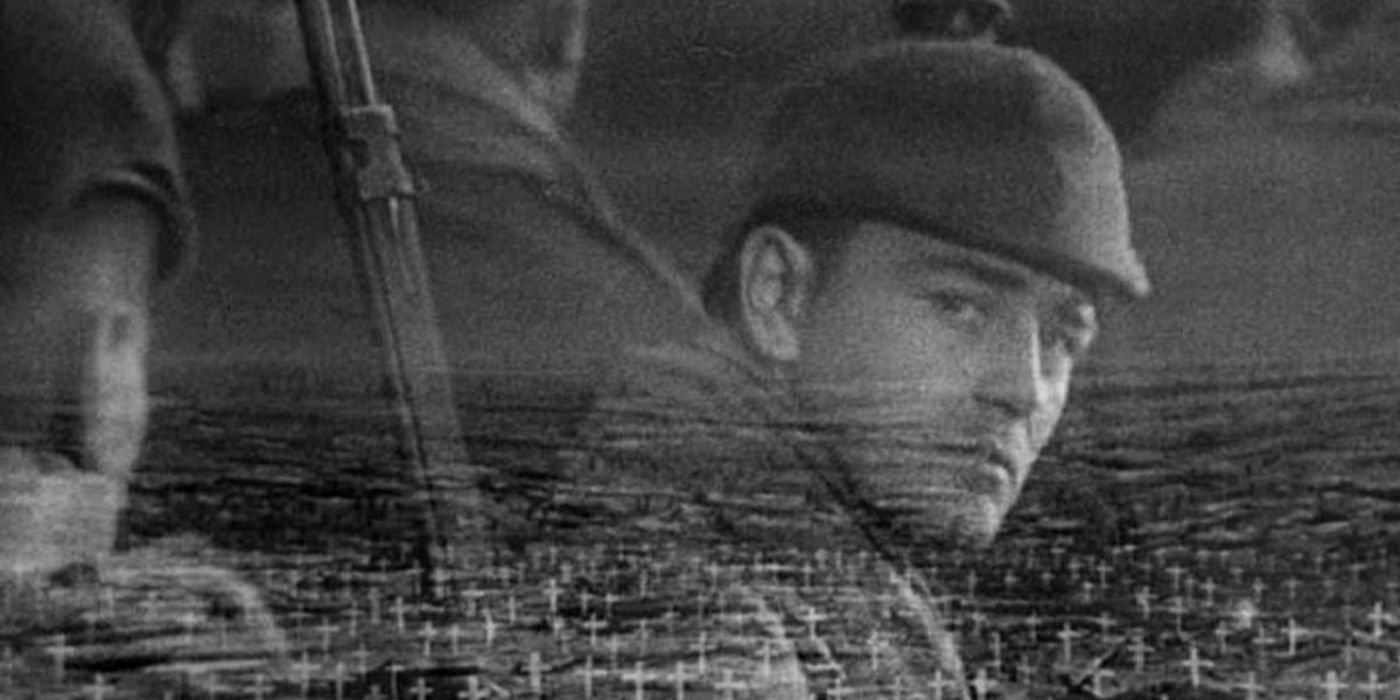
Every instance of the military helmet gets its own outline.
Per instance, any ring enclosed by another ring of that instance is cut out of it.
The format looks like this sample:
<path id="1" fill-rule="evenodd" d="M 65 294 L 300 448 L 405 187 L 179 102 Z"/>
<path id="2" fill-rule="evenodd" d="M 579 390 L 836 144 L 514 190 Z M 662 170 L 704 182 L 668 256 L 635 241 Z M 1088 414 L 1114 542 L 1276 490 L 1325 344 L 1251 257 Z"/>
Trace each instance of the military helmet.
<path id="1" fill-rule="evenodd" d="M 892 14 L 902 37 L 910 39 L 943 39 L 947 40 L 980 38 L 991 39 L 995 37 L 996 30 L 1015 15 L 1008 0 L 896 0 L 892 9 Z"/>
<path id="2" fill-rule="evenodd" d="M 764 224 L 832 216 L 886 221 L 1027 265 L 1060 278 L 1094 295 L 1141 297 L 1150 290 L 1147 276 L 1132 246 L 1120 157 L 1114 137 L 1086 92 L 1048 59 L 1028 50 L 971 42 L 903 41 L 846 55 L 822 66 L 783 92 L 766 128 L 745 231 Z"/>

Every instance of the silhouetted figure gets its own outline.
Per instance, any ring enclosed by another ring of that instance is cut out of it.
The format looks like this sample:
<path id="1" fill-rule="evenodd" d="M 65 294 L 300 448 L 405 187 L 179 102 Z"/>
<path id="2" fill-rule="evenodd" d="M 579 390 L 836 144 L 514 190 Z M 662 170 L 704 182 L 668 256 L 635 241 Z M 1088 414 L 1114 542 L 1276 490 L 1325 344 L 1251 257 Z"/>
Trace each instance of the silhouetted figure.
<path id="1" fill-rule="evenodd" d="M 124 3 L 105 0 L 5 0 L 0 3 L 0 174 L 0 635 L 18 660 L 5 671 L 5 697 L 54 697 L 71 695 L 82 676 L 55 674 L 49 662 L 29 663 L 82 619 L 105 635 L 67 642 L 67 663 L 137 671 L 211 655 L 253 663 L 275 655 L 281 638 L 253 590 L 229 572 L 189 556 L 114 551 L 120 517 L 146 433 L 149 412 L 146 367 L 154 289 L 180 267 L 191 231 L 176 149 L 175 131 L 166 96 L 145 58 Z M 143 674 L 143 682 L 182 681 L 177 675 Z M 167 632 L 184 627 L 181 638 Z"/>
<path id="2" fill-rule="evenodd" d="M 902 38 L 926 39 L 996 41 L 998 28 L 1014 16 L 1012 8 L 1007 0 L 898 0 L 892 10 Z"/>

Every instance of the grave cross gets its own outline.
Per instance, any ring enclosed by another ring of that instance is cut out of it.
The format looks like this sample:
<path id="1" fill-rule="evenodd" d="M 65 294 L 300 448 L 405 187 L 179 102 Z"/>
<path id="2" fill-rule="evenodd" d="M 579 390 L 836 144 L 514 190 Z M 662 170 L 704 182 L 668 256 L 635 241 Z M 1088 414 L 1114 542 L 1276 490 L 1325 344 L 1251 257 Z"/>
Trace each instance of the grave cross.
<path id="1" fill-rule="evenodd" d="M 313 673 L 318 667 L 310 662 L 309 656 L 307 652 L 303 651 L 299 662 L 292 664 L 291 668 L 296 672 L 301 691 L 302 696 L 305 697 L 309 691 Z"/>
<path id="2" fill-rule="evenodd" d="M 406 633 L 406 608 L 403 596 L 397 596 L 393 608 L 393 612 L 395 619 L 397 631 L 401 634 Z"/>
<path id="3" fill-rule="evenodd" d="M 1326 694 L 1327 700 L 1338 700 L 1340 696 L 1341 691 L 1345 690 L 1348 686 L 1340 681 L 1335 670 L 1329 670 L 1326 676 L 1325 682 L 1320 686 Z"/>
<path id="4" fill-rule="evenodd" d="M 1370 613 L 1368 614 L 1367 619 L 1372 622 L 1372 638 L 1377 641 L 1381 639 L 1384 631 L 1383 624 L 1386 618 L 1381 602 L 1377 602 Z"/>
<path id="5" fill-rule="evenodd" d="M 988 621 L 988 617 L 986 613 L 980 609 L 976 609 L 968 615 L 968 619 L 973 623 L 973 632 L 974 636 L 981 636 L 983 627 Z"/>
<path id="6" fill-rule="evenodd" d="M 696 644 L 692 649 L 696 651 L 698 655 L 697 664 L 697 673 L 703 676 L 706 672 L 707 666 L 707 637 L 706 632 L 702 630 L 699 634 L 699 638 Z"/>
<path id="7" fill-rule="evenodd" d="M 93 683 L 83 688 L 83 692 L 92 700 L 106 700 L 107 693 L 115 689 L 113 685 L 106 683 L 103 674 L 99 673 L 95 677 Z"/>
<path id="8" fill-rule="evenodd" d="M 349 625 L 348 636 L 354 639 L 358 634 L 358 627 L 360 618 L 362 613 L 357 606 L 352 604 L 350 608 L 347 610 L 346 614 L 349 619 Z"/>
<path id="9" fill-rule="evenodd" d="M 1217 641 L 1218 653 L 1224 655 L 1228 653 L 1228 647 L 1227 643 L 1229 634 L 1229 630 L 1225 623 L 1221 622 L 1214 628 L 1214 635 Z"/>
<path id="10" fill-rule="evenodd" d="M 715 689 L 722 692 L 724 700 L 734 700 L 736 691 L 746 691 L 748 687 L 746 683 L 734 680 L 734 673 L 732 669 L 725 669 L 723 673 L 723 677 L 721 681 L 715 684 Z"/>
<path id="11" fill-rule="evenodd" d="M 643 662 L 637 661 L 634 668 L 634 672 L 630 675 L 624 674 L 623 679 L 632 681 L 634 686 L 634 696 L 636 700 L 644 700 L 646 675 L 644 669 Z"/>
<path id="12" fill-rule="evenodd" d="M 550 626 L 555 644 L 561 646 L 563 645 L 563 634 L 565 626 L 564 619 L 560 616 L 555 615 L 550 617 Z"/>
<path id="13" fill-rule="evenodd" d="M 1208 669 L 1214 667 L 1214 662 L 1200 658 L 1198 646 L 1193 645 L 1190 647 L 1189 658 L 1180 665 L 1187 667 L 1190 672 L 1191 678 L 1191 684 L 1194 689 L 1199 689 L 1202 682 L 1201 669 Z"/>
<path id="14" fill-rule="evenodd" d="M 543 693 L 543 681 L 542 660 L 540 652 L 531 652 L 528 663 L 528 668 L 530 691 L 533 696 L 540 697 Z"/>
<path id="15" fill-rule="evenodd" d="M 1288 591 L 1289 603 L 1291 604 L 1296 601 L 1297 592 L 1301 582 L 1295 577 L 1290 577 L 1284 584 Z"/>
<path id="16" fill-rule="evenodd" d="M 867 647 L 869 654 L 869 658 L 872 671 L 878 671 L 880 666 L 880 656 L 884 646 L 884 641 L 882 633 L 877 630 L 871 632 L 867 640 Z"/>
<path id="17" fill-rule="evenodd" d="M 1111 615 L 1106 611 L 1104 611 L 1096 618 L 1096 622 L 1099 626 L 1102 635 L 1107 636 L 1113 626 L 1117 624 Z"/>
<path id="18" fill-rule="evenodd" d="M 420 633 L 423 640 L 423 645 L 421 651 L 421 657 L 426 660 L 432 659 L 432 646 L 437 634 L 437 633 L 430 619 L 424 622 L 424 626 Z"/>
<path id="19" fill-rule="evenodd" d="M 1004 590 L 1007 592 L 1011 592 L 1019 582 L 1019 578 L 1012 569 L 1008 569 L 1003 579 Z"/>
<path id="20" fill-rule="evenodd" d="M 256 673 L 253 684 L 249 688 L 253 695 L 253 700 L 264 700 L 267 693 L 274 689 L 267 684 L 266 676 L 262 673 Z"/>
<path id="21" fill-rule="evenodd" d="M 1168 610 L 1174 617 L 1176 630 L 1179 634 L 1183 632 L 1183 620 L 1186 610 L 1183 599 L 1179 596 L 1175 596 L 1170 599 Z"/>
<path id="22" fill-rule="evenodd" d="M 813 607 L 809 606 L 803 620 L 807 624 L 808 628 L 809 637 L 813 639 L 818 639 L 817 624 L 830 618 L 821 614 Z"/>
<path id="23" fill-rule="evenodd" d="M 1024 684 L 1032 680 L 1035 669 L 1027 656 L 1022 655 L 1019 660 L 1016 666 L 1016 679 Z"/>
<path id="24" fill-rule="evenodd" d="M 1062 657 L 1065 664 L 1072 664 L 1073 654 L 1073 641 L 1078 638 L 1083 636 L 1083 632 L 1075 631 L 1067 621 L 1060 632 L 1055 635 L 1062 641 Z"/>
<path id="25" fill-rule="evenodd" d="M 430 686 L 428 686 L 425 678 L 420 676 L 417 680 L 413 688 L 413 695 L 416 700 L 427 700 L 428 696 L 433 692 Z"/>
<path id="26" fill-rule="evenodd" d="M 685 684 L 690 679 L 685 669 L 687 667 L 683 661 L 677 661 L 675 667 L 672 677 L 674 688 L 675 700 L 684 700 L 685 696 Z"/>
<path id="27" fill-rule="evenodd" d="M 346 679 L 344 664 L 338 662 L 334 669 L 333 676 L 334 694 L 335 700 L 344 700 L 344 690 Z"/>
<path id="28" fill-rule="evenodd" d="M 1208 606 L 1213 605 L 1213 601 L 1214 593 L 1218 590 L 1218 586 L 1213 579 L 1208 579 L 1200 586 L 1205 595 L 1204 603 Z"/>
<path id="29" fill-rule="evenodd" d="M 1102 590 L 1107 590 L 1108 586 L 1108 574 L 1112 573 L 1113 569 L 1107 562 L 1102 561 L 1095 567 L 1095 571 L 1098 575 L 1099 588 Z"/>
<path id="30" fill-rule="evenodd" d="M 592 700 L 593 696 L 593 679 L 595 674 L 593 656 L 590 654 L 585 657 L 585 665 L 583 673 L 584 693 L 585 700 Z"/>
<path id="31" fill-rule="evenodd" d="M 457 696 L 458 700 L 486 700 L 487 696 L 482 690 L 479 677 L 474 674 L 467 677 L 467 688 L 458 692 Z M 587 697 L 591 698 L 591 694 Z"/>
<path id="32" fill-rule="evenodd" d="M 984 667 L 978 669 L 973 681 L 970 684 L 975 693 L 977 700 L 986 700 L 994 685 L 988 675 L 986 668 Z"/>
<path id="33" fill-rule="evenodd" d="M 77 651 L 74 647 L 67 645 L 65 634 L 58 634 L 55 638 L 56 643 L 47 649 L 53 657 L 55 674 L 58 680 L 62 681 L 64 677 L 67 658 L 72 655 Z"/>
<path id="34" fill-rule="evenodd" d="M 1173 564 L 1172 566 L 1166 569 L 1166 571 L 1172 578 L 1173 594 L 1180 594 L 1181 580 L 1185 570 L 1178 564 Z"/>
<path id="35" fill-rule="evenodd" d="M 858 688 L 846 686 L 844 677 L 839 676 L 833 681 L 833 685 L 827 689 L 825 694 L 827 698 L 834 700 L 851 696 L 861 692 Z"/>
<path id="36" fill-rule="evenodd" d="M 597 643 L 597 635 L 599 631 L 608 628 L 608 622 L 599 620 L 595 615 L 586 622 L 582 623 L 583 628 L 589 632 L 589 645 L 590 649 L 596 647 Z"/>
<path id="37" fill-rule="evenodd" d="M 550 578 L 545 588 L 545 592 L 548 598 L 549 604 L 549 613 L 552 615 L 558 615 L 558 609 L 559 599 L 562 592 L 556 579 Z"/>
<path id="38" fill-rule="evenodd" d="M 1139 589 L 1135 596 L 1135 601 L 1141 611 L 1142 618 L 1146 620 L 1150 617 L 1152 606 L 1152 595 L 1150 590 L 1145 586 Z"/>
<path id="39" fill-rule="evenodd" d="M 361 641 L 360 646 L 351 654 L 357 659 L 357 672 L 361 677 L 367 674 L 369 652 Z"/>
<path id="40" fill-rule="evenodd" d="M 1297 644 L 1303 630 L 1297 624 L 1295 618 L 1289 618 L 1287 629 L 1288 649 L 1288 657 L 1296 656 L 1297 652 Z"/>
<path id="41" fill-rule="evenodd" d="M 379 624 L 382 618 L 382 603 L 381 599 L 382 593 L 377 587 L 372 589 L 369 594 L 370 612 L 370 620 L 371 624 Z"/>
<path id="42" fill-rule="evenodd" d="M 186 612 L 182 615 L 180 620 L 184 631 L 184 643 L 188 646 L 193 645 L 194 635 L 196 629 L 201 621 L 201 617 L 192 610 Z"/>
<path id="43" fill-rule="evenodd" d="M 1369 671 L 1367 682 L 1358 686 L 1358 690 L 1365 692 L 1367 696 L 1367 700 L 1376 700 L 1379 694 L 1388 688 L 1387 684 L 1379 682 L 1377 671 L 1373 669 Z"/>
<path id="44" fill-rule="evenodd" d="M 466 613 L 466 617 L 474 617 L 477 613 L 477 607 L 479 603 L 487 594 L 474 586 L 465 590 L 461 591 L 460 595 L 467 601 L 468 607 Z"/>
<path id="45" fill-rule="evenodd" d="M 1235 687 L 1245 692 L 1245 700 L 1258 700 L 1260 694 L 1264 689 L 1257 681 L 1257 675 L 1255 671 L 1250 671 L 1247 676 L 1245 681 L 1236 685 Z"/>
<path id="46" fill-rule="evenodd" d="M 1268 645 L 1275 641 L 1275 638 L 1269 635 L 1267 625 L 1261 624 L 1257 627 L 1257 632 L 1252 641 L 1261 653 Z"/>
<path id="47" fill-rule="evenodd" d="M 958 684 L 956 680 L 946 679 L 941 669 L 936 669 L 934 673 L 934 678 L 929 682 L 929 686 L 933 693 L 933 700 L 944 700 L 946 690 L 958 690 Z"/>
<path id="48" fill-rule="evenodd" d="M 447 598 L 446 591 L 447 585 L 450 575 L 448 571 L 442 568 L 435 568 L 431 574 L 431 578 L 434 588 L 434 595 L 436 599 L 441 600 Z"/>
<path id="49" fill-rule="evenodd" d="M 1139 673 L 1144 672 L 1147 654 L 1154 650 L 1154 649 L 1145 643 L 1143 630 L 1139 629 L 1134 631 L 1133 640 L 1133 644 L 1128 648 L 1133 652 L 1134 664 L 1134 670 Z"/>

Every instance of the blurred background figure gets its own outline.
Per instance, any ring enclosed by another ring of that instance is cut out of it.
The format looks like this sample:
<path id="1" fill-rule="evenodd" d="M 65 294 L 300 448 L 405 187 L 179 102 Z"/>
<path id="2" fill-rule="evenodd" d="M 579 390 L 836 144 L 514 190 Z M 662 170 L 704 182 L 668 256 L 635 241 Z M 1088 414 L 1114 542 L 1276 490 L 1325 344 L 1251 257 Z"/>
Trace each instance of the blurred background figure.
<path id="1" fill-rule="evenodd" d="M 209 653 L 217 624 L 226 658 L 265 659 L 275 655 L 281 639 L 256 594 L 227 571 L 163 552 L 117 553 L 118 522 L 148 426 L 147 363 L 151 337 L 151 310 L 155 286 L 170 283 L 188 254 L 191 225 L 169 103 L 123 3 L 76 0 L 4 0 L 0 10 L 0 165 L 0 598 L 0 629 L 18 658 L 31 659 L 57 635 L 86 619 L 108 631 L 102 640 L 73 645 L 69 665 L 114 664 L 136 669 Z M 46 697 L 45 685 L 82 679 L 54 677 L 47 660 L 37 668 L 10 665 L 6 687 Z M 180 645 L 160 636 L 181 623 L 188 631 Z"/>
<path id="2" fill-rule="evenodd" d="M 425 190 L 420 200 L 423 236 L 441 323 L 454 369 L 480 377 L 583 377 L 632 339 L 668 336 L 695 323 L 700 305 L 661 245 L 627 225 L 564 126 L 583 67 L 587 32 L 588 0 L 483 0 L 459 2 L 371 0 L 361 5 L 378 83 L 399 116 L 407 156 Z M 176 350 L 220 363 L 300 364 L 307 372 L 328 374 L 377 366 L 351 283 L 349 266 L 316 138 L 293 3 L 248 2 L 230 5 L 195 2 L 186 31 L 176 39 L 172 71 L 180 101 L 193 115 L 190 142 L 200 206 L 219 235 L 210 238 L 231 272 L 192 286 L 195 314 L 213 297 L 242 299 L 259 310 L 257 319 L 221 318 L 210 324 L 180 317 Z M 274 238 L 284 241 L 283 256 L 249 251 Z M 267 47 L 262 56 L 249 57 L 249 44 Z M 238 265 L 253 256 L 258 265 Z"/>
<path id="3" fill-rule="evenodd" d="M 6 107 L 0 118 L 0 314 L 0 450 L 3 455 L 4 537 L 0 537 L 0 566 L 44 572 L 108 555 L 113 547 L 117 517 L 145 433 L 147 413 L 146 377 L 151 291 L 156 278 L 172 274 L 188 233 L 187 203 L 177 164 L 175 137 L 164 93 L 146 66 L 129 24 L 115 3 L 95 3 L 89 12 L 82 3 L 9 0 L 3 4 L 0 81 Z"/>
<path id="4" fill-rule="evenodd" d="M 1007 0 L 897 0 L 893 8 L 893 16 L 902 37 L 912 39 L 930 39 L 996 41 L 998 28 L 1013 17 L 1012 7 Z"/>

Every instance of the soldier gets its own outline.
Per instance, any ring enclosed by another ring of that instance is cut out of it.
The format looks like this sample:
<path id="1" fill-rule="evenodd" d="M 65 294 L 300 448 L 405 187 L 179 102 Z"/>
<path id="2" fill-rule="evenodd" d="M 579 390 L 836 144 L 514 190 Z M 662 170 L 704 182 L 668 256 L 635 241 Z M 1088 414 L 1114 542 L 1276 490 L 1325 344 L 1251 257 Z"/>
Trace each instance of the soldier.
<path id="1" fill-rule="evenodd" d="M 154 285 L 171 280 L 187 255 L 190 219 L 176 154 L 174 128 L 164 92 L 147 64 L 123 3 L 80 0 L 5 0 L 0 6 L 0 94 L 6 107 L 0 114 L 0 404 L 0 588 L 4 588 L 3 632 L 22 657 L 93 609 L 99 585 L 111 593 L 103 621 L 116 635 L 90 649 L 73 649 L 73 659 L 136 666 L 198 652 L 193 646 L 153 652 L 152 639 L 126 648 L 119 644 L 135 602 L 149 601 L 147 623 L 158 625 L 186 616 L 191 640 L 213 632 L 216 606 L 230 636 L 229 655 L 267 653 L 279 638 L 252 591 L 223 570 L 159 556 L 113 556 L 118 522 L 145 433 L 149 411 L 145 365 L 151 333 L 148 320 Z M 46 664 L 31 678 L 22 666 L 6 679 L 28 692 L 54 680 Z"/>
<path id="2" fill-rule="evenodd" d="M 171 119 L 160 85 L 147 68 L 129 24 L 116 3 L 8 1 L 3 4 L 1 85 L 8 108 L 0 115 L 0 162 L 4 163 L 0 204 L 0 288 L 3 412 L 6 496 L 31 487 L 46 509 L 4 508 L 7 526 L 33 530 L 31 537 L 6 536 L 0 543 L 0 558 L 7 566 L 46 570 L 107 553 L 112 548 L 116 517 L 144 435 L 147 411 L 145 364 L 152 282 L 172 277 L 185 249 L 189 223 Z"/>
<path id="3" fill-rule="evenodd" d="M 757 546 L 808 543 L 881 552 L 887 561 L 923 557 L 936 546 L 982 546 L 994 538 L 1062 414 L 1072 373 L 1098 333 L 1097 310 L 1113 299 L 1143 296 L 1149 283 L 1131 245 L 1116 142 L 1085 92 L 1049 61 L 1031 52 L 983 44 L 922 41 L 896 44 L 845 57 L 786 91 L 767 127 L 747 216 L 706 278 L 704 303 L 725 329 L 687 344 L 646 349 L 627 359 L 616 392 L 599 406 L 592 465 L 599 478 L 696 496 L 672 513 L 640 513 L 639 522 L 677 521 L 670 533 L 682 543 L 736 540 Z M 916 676 L 961 674 L 952 644 L 919 594 L 921 582 L 890 577 L 901 617 L 923 633 L 929 659 L 912 650 L 904 670 Z M 763 594 L 770 604 L 795 616 L 803 604 L 790 595 Z M 848 678 L 873 671 L 848 667 Z"/>
<path id="4" fill-rule="evenodd" d="M 366 26 L 385 97 L 401 115 L 406 155 L 426 187 L 420 202 L 424 240 L 440 318 L 453 362 L 462 370 L 552 375 L 590 371 L 606 364 L 625 345 L 686 336 L 703 316 L 696 291 L 652 241 L 626 225 L 562 125 L 572 103 L 585 51 L 587 0 L 474 0 L 468 3 L 433 0 L 382 0 L 366 5 Z"/>

